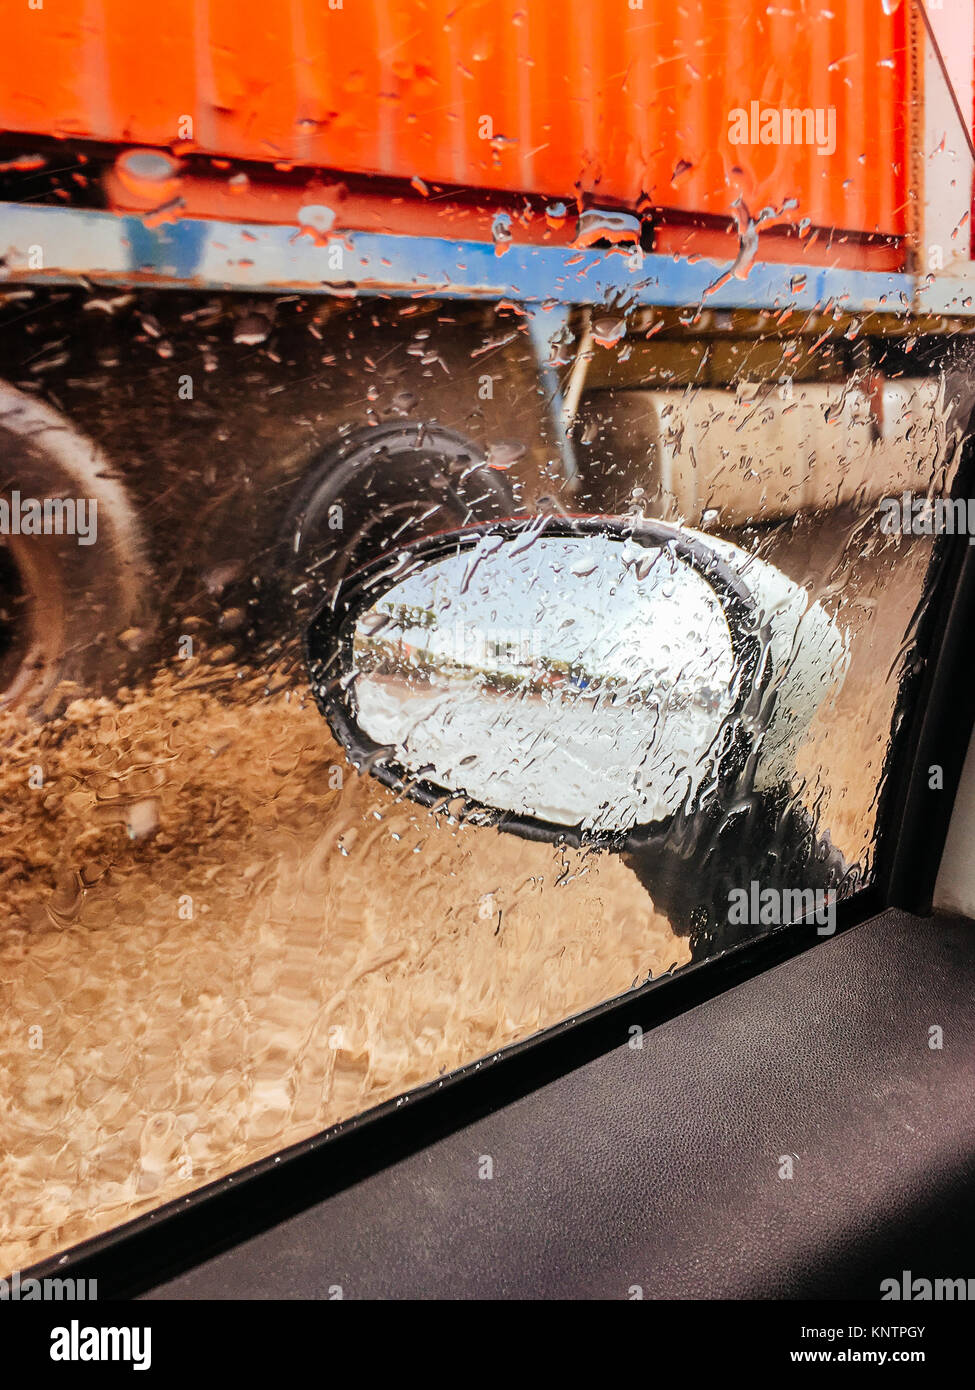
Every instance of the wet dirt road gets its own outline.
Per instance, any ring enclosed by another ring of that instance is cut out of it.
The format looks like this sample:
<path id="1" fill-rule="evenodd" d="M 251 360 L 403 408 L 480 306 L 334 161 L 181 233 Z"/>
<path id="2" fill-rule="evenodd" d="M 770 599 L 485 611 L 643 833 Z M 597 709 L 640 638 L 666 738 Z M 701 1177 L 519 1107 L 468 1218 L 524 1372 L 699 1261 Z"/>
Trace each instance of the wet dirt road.
<path id="1" fill-rule="evenodd" d="M 620 861 L 570 854 L 489 832 L 451 830 L 350 772 L 314 707 L 287 691 L 248 705 L 245 692 L 208 691 L 166 675 L 153 692 L 122 705 L 79 701 L 61 722 L 22 732 L 6 761 L 2 833 L 0 973 L 5 994 L 1 1051 L 0 1266 L 17 1268 L 485 1054 L 687 960 L 688 952 Z M 43 768 L 43 788 L 30 787 L 31 769 Z"/>

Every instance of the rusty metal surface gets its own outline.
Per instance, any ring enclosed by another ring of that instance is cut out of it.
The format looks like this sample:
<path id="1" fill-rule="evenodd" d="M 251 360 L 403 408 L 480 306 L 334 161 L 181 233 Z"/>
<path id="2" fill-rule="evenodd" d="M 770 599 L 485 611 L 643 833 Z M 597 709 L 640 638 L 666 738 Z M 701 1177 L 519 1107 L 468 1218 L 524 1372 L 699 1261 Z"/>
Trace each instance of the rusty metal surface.
<path id="1" fill-rule="evenodd" d="M 635 8 L 626 0 L 482 0 L 397 0 L 332 8 L 328 0 L 269 5 L 260 0 L 168 0 L 163 8 L 132 5 L 130 0 L 63 0 L 43 8 L 8 7 L 0 55 L 0 129 L 175 148 L 236 158 L 380 174 L 431 184 L 486 188 L 662 207 L 729 218 L 738 195 L 754 210 L 796 199 L 790 218 L 862 233 L 904 234 L 907 216 L 909 71 L 906 4 L 890 15 L 869 0 L 808 0 L 800 6 L 768 6 L 764 0 L 645 0 Z M 769 108 L 835 109 L 836 150 L 825 156 L 814 145 L 730 144 L 730 112 L 754 103 Z"/>

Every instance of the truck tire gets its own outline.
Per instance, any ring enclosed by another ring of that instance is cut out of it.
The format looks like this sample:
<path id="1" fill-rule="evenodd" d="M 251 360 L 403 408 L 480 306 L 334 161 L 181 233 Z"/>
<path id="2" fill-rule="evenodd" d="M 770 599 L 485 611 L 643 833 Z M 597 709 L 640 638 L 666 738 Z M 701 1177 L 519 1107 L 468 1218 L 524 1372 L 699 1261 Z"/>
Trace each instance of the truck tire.
<path id="1" fill-rule="evenodd" d="M 281 577 L 276 616 L 284 609 L 292 612 L 291 626 L 301 628 L 345 576 L 387 549 L 472 522 L 511 517 L 517 504 L 503 473 L 489 467 L 481 450 L 462 435 L 433 424 L 395 422 L 375 428 L 359 430 L 316 458 L 288 514 L 282 534 L 277 571 Z"/>
<path id="2" fill-rule="evenodd" d="M 68 696 L 104 691 L 125 674 L 148 631 L 144 597 L 144 551 L 136 516 L 123 486 L 98 448 L 48 405 L 0 381 L 0 707 L 23 707 L 34 713 L 52 713 Z M 38 515 L 43 528 L 35 535 Z"/>

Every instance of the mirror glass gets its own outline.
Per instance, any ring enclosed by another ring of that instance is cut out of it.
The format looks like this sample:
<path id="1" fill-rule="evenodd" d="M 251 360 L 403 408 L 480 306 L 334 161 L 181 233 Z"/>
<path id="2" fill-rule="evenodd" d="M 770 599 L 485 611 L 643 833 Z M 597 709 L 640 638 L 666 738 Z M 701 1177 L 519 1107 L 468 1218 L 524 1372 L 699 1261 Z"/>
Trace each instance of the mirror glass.
<path id="1" fill-rule="evenodd" d="M 734 649 L 722 602 L 703 576 L 671 547 L 600 535 L 563 538 L 531 534 L 513 538 L 487 534 L 475 546 L 434 560 L 386 590 L 355 622 L 351 698 L 356 722 L 408 774 L 492 808 L 593 831 L 613 832 L 664 819 L 679 808 L 710 774 L 722 727 L 733 707 Z"/>

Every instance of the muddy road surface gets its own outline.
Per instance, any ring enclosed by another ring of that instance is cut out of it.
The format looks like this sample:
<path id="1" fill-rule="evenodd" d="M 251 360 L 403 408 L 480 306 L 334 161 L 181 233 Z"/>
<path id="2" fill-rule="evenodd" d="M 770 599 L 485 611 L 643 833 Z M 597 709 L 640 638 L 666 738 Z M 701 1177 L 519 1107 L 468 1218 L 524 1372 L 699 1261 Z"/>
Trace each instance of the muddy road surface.
<path id="1" fill-rule="evenodd" d="M 0 1182 L 6 1195 L 0 1222 L 0 1265 L 18 1268 L 621 992 L 688 960 L 688 952 L 622 862 L 443 824 L 351 772 L 310 700 L 296 689 L 265 697 L 259 685 L 236 689 L 202 675 L 161 676 L 153 690 L 122 702 L 78 701 L 62 719 L 39 728 L 7 729 L 2 835 L 0 959 L 4 1028 L 0 1051 Z"/>

